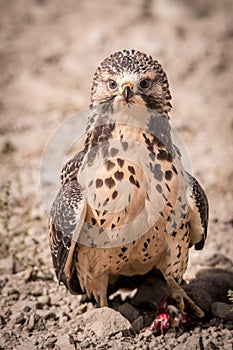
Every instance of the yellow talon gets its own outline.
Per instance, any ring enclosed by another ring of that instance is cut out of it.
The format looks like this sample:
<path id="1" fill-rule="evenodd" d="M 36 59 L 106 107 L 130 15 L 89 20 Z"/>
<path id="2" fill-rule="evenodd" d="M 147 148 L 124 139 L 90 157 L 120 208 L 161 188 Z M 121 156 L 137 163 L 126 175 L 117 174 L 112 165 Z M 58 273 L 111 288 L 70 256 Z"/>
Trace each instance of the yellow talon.
<path id="1" fill-rule="evenodd" d="M 184 300 L 188 303 L 190 307 L 195 313 L 198 318 L 200 318 L 204 317 L 205 314 L 204 313 L 194 302 L 187 294 L 177 282 L 170 276 L 166 279 L 166 280 L 171 293 L 171 297 L 176 301 L 177 305 L 178 308 L 182 310 L 185 308 Z"/>

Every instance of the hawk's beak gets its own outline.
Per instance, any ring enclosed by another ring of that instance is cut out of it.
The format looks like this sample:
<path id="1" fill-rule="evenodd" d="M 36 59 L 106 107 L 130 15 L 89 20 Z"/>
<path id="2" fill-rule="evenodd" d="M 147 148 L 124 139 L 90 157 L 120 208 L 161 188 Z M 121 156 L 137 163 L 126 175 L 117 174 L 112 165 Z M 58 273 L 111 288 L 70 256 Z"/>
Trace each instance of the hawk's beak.
<path id="1" fill-rule="evenodd" d="M 133 84 L 131 82 L 127 82 L 123 84 L 122 85 L 122 94 L 126 103 L 128 103 L 130 98 L 132 97 L 134 93 L 133 90 Z"/>

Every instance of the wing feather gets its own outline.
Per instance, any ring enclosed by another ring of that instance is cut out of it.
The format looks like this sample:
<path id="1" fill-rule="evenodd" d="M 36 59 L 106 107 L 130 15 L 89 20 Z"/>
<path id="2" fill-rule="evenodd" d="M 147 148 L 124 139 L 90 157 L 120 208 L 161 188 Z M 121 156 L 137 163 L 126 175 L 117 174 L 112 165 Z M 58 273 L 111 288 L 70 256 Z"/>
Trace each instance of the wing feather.
<path id="1" fill-rule="evenodd" d="M 190 243 L 195 245 L 195 250 L 201 250 L 204 246 L 207 235 L 207 231 L 209 214 L 209 209 L 208 200 L 204 191 L 197 180 L 193 176 L 186 172 L 188 178 L 188 182 L 190 193 L 190 214 L 189 218 L 190 228 Z"/>
<path id="2" fill-rule="evenodd" d="M 64 185 L 60 190 L 53 204 L 50 215 L 49 226 L 50 245 L 54 267 L 59 282 L 63 282 L 72 293 L 80 293 L 82 292 L 75 269 L 75 264 L 73 264 L 75 246 L 83 225 L 86 213 L 86 202 L 83 196 L 81 188 L 76 179 L 75 179 L 64 184 Z"/>
<path id="3" fill-rule="evenodd" d="M 63 185 L 70 181 L 71 181 L 77 178 L 77 174 L 80 167 L 82 161 L 85 155 L 85 148 L 84 150 L 75 154 L 74 157 L 67 162 L 62 169 L 61 174 L 61 184 Z"/>

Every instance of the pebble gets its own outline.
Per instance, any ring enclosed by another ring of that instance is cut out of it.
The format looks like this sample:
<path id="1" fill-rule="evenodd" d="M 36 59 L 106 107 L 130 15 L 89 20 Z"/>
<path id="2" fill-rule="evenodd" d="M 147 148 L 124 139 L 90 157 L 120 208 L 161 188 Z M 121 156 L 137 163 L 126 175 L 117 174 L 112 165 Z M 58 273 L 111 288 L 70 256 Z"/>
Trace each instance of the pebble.
<path id="1" fill-rule="evenodd" d="M 17 324 L 24 324 L 25 322 L 25 318 L 23 313 L 20 313 L 17 317 L 16 315 L 15 322 Z"/>
<path id="2" fill-rule="evenodd" d="M 45 348 L 52 349 L 55 347 L 55 343 L 52 342 L 47 340 L 48 341 L 45 341 L 43 345 Z"/>
<path id="3" fill-rule="evenodd" d="M 23 311 L 27 313 L 31 311 L 31 307 L 28 305 L 26 305 L 23 309 Z"/>
<path id="4" fill-rule="evenodd" d="M 11 275 L 12 274 L 13 264 L 13 258 L 10 254 L 8 257 L 4 257 L 4 259 L 0 259 L 0 275 L 7 274 Z"/>
<path id="5" fill-rule="evenodd" d="M 38 310 L 42 310 L 44 305 L 43 303 L 37 302 L 35 305 L 36 309 Z"/>
<path id="6" fill-rule="evenodd" d="M 32 314 L 29 318 L 27 326 L 27 330 L 30 332 L 34 330 L 38 330 L 40 331 L 45 329 L 45 327 L 43 319 L 39 314 L 35 313 L 36 314 Z"/>
<path id="7" fill-rule="evenodd" d="M 123 337 L 123 333 L 121 331 L 117 333 L 116 332 L 115 337 L 117 339 L 119 339 Z"/>
<path id="8" fill-rule="evenodd" d="M 0 327 L 4 327 L 2 326 L 6 325 L 6 321 L 4 317 L 1 315 L 0 316 Z"/>
<path id="9" fill-rule="evenodd" d="M 139 313 L 132 305 L 128 303 L 124 303 L 118 307 L 118 311 L 126 318 L 132 323 L 139 315 Z"/>
<path id="10" fill-rule="evenodd" d="M 36 285 L 32 287 L 30 293 L 30 294 L 36 297 L 42 296 L 43 295 L 43 291 L 40 285 Z"/>
<path id="11" fill-rule="evenodd" d="M 179 343 L 184 343 L 185 341 L 188 337 L 188 333 L 184 333 L 178 337 L 177 340 Z"/>
<path id="12" fill-rule="evenodd" d="M 58 319 L 58 315 L 57 317 L 56 313 L 52 312 L 48 312 L 44 317 L 45 320 L 54 319 L 54 320 Z"/>
<path id="13" fill-rule="evenodd" d="M 59 326 L 62 327 L 64 327 L 62 326 L 68 322 L 66 321 L 68 321 L 72 318 L 65 312 L 61 312 L 61 314 L 60 312 L 58 316 L 59 318 Z"/>
<path id="14" fill-rule="evenodd" d="M 27 328 L 29 332 L 33 330 L 35 322 L 34 315 L 34 314 L 30 316 L 27 326 Z"/>
<path id="15" fill-rule="evenodd" d="M 142 315 L 141 315 L 137 317 L 131 324 L 136 333 L 143 329 L 144 325 L 144 320 Z"/>
<path id="16" fill-rule="evenodd" d="M 149 350 L 155 350 L 158 344 L 156 340 L 152 340 L 149 345 Z"/>
<path id="17" fill-rule="evenodd" d="M 144 339 L 151 338 L 153 336 L 152 332 L 148 327 L 147 330 L 146 328 L 144 332 L 143 330 L 140 334 L 139 332 L 138 338 L 139 340 Z"/>
<path id="18" fill-rule="evenodd" d="M 10 295 L 10 300 L 17 301 L 18 301 L 20 296 L 20 292 L 16 289 L 12 288 L 14 289 L 10 289 L 8 292 L 9 297 Z"/>
<path id="19" fill-rule="evenodd" d="M 42 295 L 38 297 L 37 301 L 43 305 L 47 305 L 50 306 L 51 304 L 51 299 L 49 295 Z"/>

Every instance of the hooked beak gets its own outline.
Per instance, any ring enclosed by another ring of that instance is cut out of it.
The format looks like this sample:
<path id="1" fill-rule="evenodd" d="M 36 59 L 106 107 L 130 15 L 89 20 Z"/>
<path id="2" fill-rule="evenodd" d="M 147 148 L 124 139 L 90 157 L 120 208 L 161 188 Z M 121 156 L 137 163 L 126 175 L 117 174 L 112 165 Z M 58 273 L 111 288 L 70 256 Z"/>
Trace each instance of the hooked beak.
<path id="1" fill-rule="evenodd" d="M 134 94 L 133 89 L 133 85 L 134 84 L 126 82 L 128 83 L 123 84 L 122 87 L 122 94 L 124 98 L 125 101 L 123 102 L 128 103 L 129 101 L 129 100 L 133 95 Z"/>

